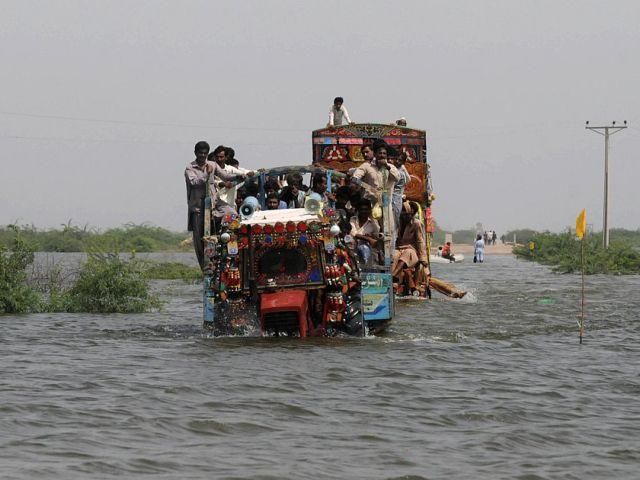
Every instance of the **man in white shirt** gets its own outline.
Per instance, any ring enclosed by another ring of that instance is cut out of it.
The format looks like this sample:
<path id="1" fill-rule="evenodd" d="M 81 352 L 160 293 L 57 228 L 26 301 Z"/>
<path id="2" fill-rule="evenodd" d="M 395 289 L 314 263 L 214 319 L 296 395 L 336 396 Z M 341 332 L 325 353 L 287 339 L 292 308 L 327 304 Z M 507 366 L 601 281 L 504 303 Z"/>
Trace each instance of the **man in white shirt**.
<path id="1" fill-rule="evenodd" d="M 352 123 L 347 110 L 345 106 L 343 105 L 344 101 L 342 97 L 336 97 L 332 106 L 329 113 L 329 121 L 328 126 L 331 127 L 344 125 Z"/>
<path id="2" fill-rule="evenodd" d="M 228 173 L 236 175 L 244 175 L 253 176 L 254 172 L 244 168 L 232 166 L 226 163 L 228 152 L 233 149 L 219 145 L 211 154 L 209 160 L 215 161 L 222 169 Z M 238 187 L 242 186 L 243 182 L 239 183 L 229 182 L 224 181 L 218 177 L 214 177 L 218 187 L 218 198 L 229 205 L 235 208 L 235 201 Z"/>

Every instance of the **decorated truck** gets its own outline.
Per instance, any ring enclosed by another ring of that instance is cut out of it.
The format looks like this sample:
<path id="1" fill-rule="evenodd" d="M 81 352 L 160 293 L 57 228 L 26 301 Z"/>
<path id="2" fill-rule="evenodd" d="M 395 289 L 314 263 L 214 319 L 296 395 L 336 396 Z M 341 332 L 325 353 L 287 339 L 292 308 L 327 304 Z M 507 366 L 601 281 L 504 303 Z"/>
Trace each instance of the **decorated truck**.
<path id="1" fill-rule="evenodd" d="M 214 224 L 210 199 L 206 199 L 204 285 L 204 328 L 215 336 L 240 335 L 282 335 L 303 337 L 342 334 L 361 336 L 383 332 L 392 321 L 395 311 L 394 290 L 390 271 L 391 261 L 389 221 L 391 217 L 390 192 L 383 192 L 382 199 L 385 239 L 380 245 L 381 261 L 374 264 L 363 264 L 354 251 L 349 235 L 340 226 L 340 213 L 330 206 L 318 201 L 305 202 L 305 208 L 266 210 L 265 183 L 269 178 L 283 178 L 288 173 L 326 175 L 328 191 L 337 181 L 368 187 L 349 176 L 350 171 L 363 163 L 360 147 L 382 140 L 408 155 L 407 167 L 412 179 L 406 191 L 407 198 L 427 207 L 429 199 L 428 168 L 426 161 L 426 137 L 424 131 L 402 127 L 371 124 L 358 124 L 314 131 L 312 135 L 313 147 L 313 166 L 284 167 L 261 170 L 257 176 L 258 194 L 245 200 L 236 215 L 227 215 Z M 428 228 L 431 214 L 428 207 L 425 211 Z"/>

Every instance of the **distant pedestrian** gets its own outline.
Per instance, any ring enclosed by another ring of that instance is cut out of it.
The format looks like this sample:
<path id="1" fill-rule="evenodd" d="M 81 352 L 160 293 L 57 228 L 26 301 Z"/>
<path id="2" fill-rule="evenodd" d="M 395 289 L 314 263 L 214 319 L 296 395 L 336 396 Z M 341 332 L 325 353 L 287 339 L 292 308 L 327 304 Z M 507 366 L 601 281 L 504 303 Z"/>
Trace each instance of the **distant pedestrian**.
<path id="1" fill-rule="evenodd" d="M 483 240 L 482 234 L 478 234 L 474 245 L 474 263 L 479 262 L 479 263 L 483 263 L 484 259 L 484 248 L 485 244 Z"/>
<path id="2" fill-rule="evenodd" d="M 497 238 L 497 234 L 495 230 L 493 230 L 492 235 L 492 244 L 495 245 L 496 243 Z"/>

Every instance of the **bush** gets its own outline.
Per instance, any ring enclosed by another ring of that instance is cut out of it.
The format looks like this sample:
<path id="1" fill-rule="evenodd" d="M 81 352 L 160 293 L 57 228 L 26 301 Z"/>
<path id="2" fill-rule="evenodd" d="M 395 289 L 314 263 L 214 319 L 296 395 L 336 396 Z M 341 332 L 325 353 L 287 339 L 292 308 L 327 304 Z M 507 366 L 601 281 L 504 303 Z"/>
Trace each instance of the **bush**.
<path id="1" fill-rule="evenodd" d="M 534 235 L 531 240 L 534 248 L 530 250 L 529 245 L 515 247 L 513 251 L 519 258 L 536 261 L 540 263 L 552 266 L 556 272 L 564 273 L 581 272 L 581 241 L 576 240 L 572 233 L 567 232 L 562 234 L 542 233 Z M 607 274 L 640 274 L 640 252 L 633 247 L 629 242 L 619 241 L 612 242 L 607 250 L 601 246 L 601 237 L 594 235 L 588 235 L 584 241 L 584 248 L 585 274 L 592 274 L 602 273 Z"/>
<path id="2" fill-rule="evenodd" d="M 68 293 L 69 298 L 68 310 L 78 312 L 103 313 L 137 313 L 160 307 L 161 303 L 158 298 L 150 293 L 147 278 L 142 264 L 132 255 L 128 261 L 122 259 L 116 254 L 90 253 L 87 261 L 83 266 L 76 282 Z"/>
<path id="3" fill-rule="evenodd" d="M 18 229 L 14 229 L 14 237 L 10 252 L 5 246 L 0 245 L 0 313 L 21 313 L 38 311 L 41 306 L 41 298 L 33 288 L 27 284 L 27 277 L 26 268 L 34 262 L 34 249 L 28 245 L 20 235 Z"/>
<path id="4" fill-rule="evenodd" d="M 22 237 L 35 247 L 36 251 L 57 252 L 80 252 L 92 249 L 98 249 L 104 251 L 136 251 L 140 252 L 163 251 L 188 251 L 190 247 L 180 244 L 188 235 L 184 233 L 171 232 L 162 228 L 144 224 L 140 225 L 127 224 L 120 228 L 109 229 L 101 233 L 97 229 L 87 226 L 81 227 L 73 225 L 70 220 L 67 224 L 61 225 L 61 229 L 49 230 L 39 230 L 32 225 L 18 227 L 16 226 L 0 227 L 0 244 L 10 248 L 16 229 L 21 233 Z"/>
<path id="5" fill-rule="evenodd" d="M 144 264 L 146 277 L 150 279 L 160 279 L 167 280 L 180 279 L 189 282 L 201 281 L 203 278 L 202 270 L 198 267 L 191 266 L 176 262 L 155 263 L 151 262 L 145 262 Z"/>

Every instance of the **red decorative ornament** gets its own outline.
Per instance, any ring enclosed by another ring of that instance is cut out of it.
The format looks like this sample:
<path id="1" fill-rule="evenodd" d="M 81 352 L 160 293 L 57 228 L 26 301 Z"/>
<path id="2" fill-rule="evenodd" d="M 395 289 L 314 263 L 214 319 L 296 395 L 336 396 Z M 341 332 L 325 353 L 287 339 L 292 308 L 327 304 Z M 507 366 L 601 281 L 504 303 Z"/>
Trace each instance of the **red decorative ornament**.
<path id="1" fill-rule="evenodd" d="M 246 237 L 241 237 L 239 240 L 239 244 L 240 248 L 247 248 L 249 244 L 249 239 Z"/>
<path id="2" fill-rule="evenodd" d="M 251 228 L 251 230 L 252 234 L 257 235 L 262 233 L 263 229 L 262 225 L 258 224 L 254 224 Z"/>
<path id="3" fill-rule="evenodd" d="M 290 221 L 288 222 L 287 223 L 286 228 L 287 232 L 292 233 L 294 233 L 295 232 L 297 228 L 294 222 Z"/>
<path id="4" fill-rule="evenodd" d="M 275 231 L 278 233 L 282 233 L 285 231 L 285 227 L 283 223 L 281 222 L 277 222 L 274 227 Z"/>
<path id="5" fill-rule="evenodd" d="M 306 232 L 308 228 L 308 227 L 306 223 L 301 221 L 301 222 L 298 223 L 297 227 L 300 232 Z"/>
<path id="6" fill-rule="evenodd" d="M 244 224 L 243 223 L 240 227 L 239 232 L 242 234 L 247 234 L 249 233 L 249 229 L 248 225 Z"/>
<path id="7" fill-rule="evenodd" d="M 263 232 L 266 234 L 270 234 L 273 233 L 273 226 L 268 224 L 265 224 L 263 228 Z"/>

